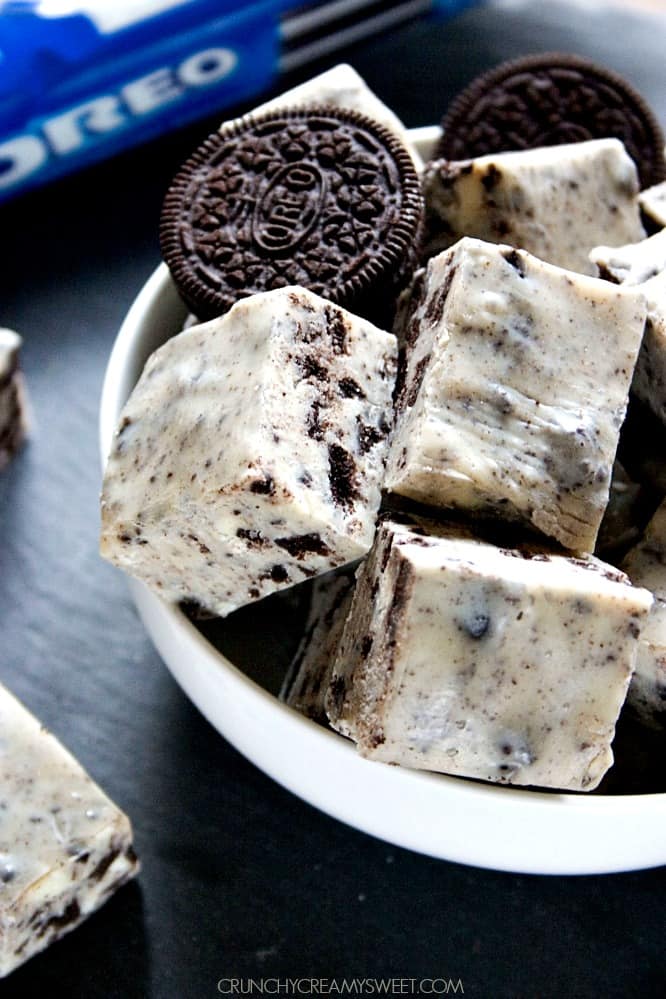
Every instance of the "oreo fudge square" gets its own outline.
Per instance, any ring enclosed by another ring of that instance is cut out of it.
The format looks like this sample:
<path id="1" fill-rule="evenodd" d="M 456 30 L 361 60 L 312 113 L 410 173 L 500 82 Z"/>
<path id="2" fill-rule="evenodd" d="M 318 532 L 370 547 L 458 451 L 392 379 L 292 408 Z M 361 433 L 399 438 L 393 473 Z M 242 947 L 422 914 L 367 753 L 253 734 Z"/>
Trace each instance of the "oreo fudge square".
<path id="1" fill-rule="evenodd" d="M 412 293 L 411 316 L 405 325 L 406 357 L 385 484 L 390 491 L 423 503 L 521 521 L 574 550 L 592 552 L 608 498 L 611 472 L 647 311 L 641 292 L 556 268 L 514 248 L 466 238 L 432 260 L 416 280 Z"/>
<path id="2" fill-rule="evenodd" d="M 523 248 L 545 261 L 581 273 L 596 274 L 588 258 L 589 251 L 599 243 L 618 245 L 637 241 L 645 235 L 641 222 L 637 197 L 639 189 L 636 167 L 619 140 L 610 138 L 549 147 L 492 154 L 464 161 L 436 160 L 426 166 L 423 182 L 426 205 L 427 250 L 430 254 L 446 248 L 465 235 Z"/>
<path id="3" fill-rule="evenodd" d="M 666 228 L 652 236 L 637 243 L 619 247 L 599 246 L 591 252 L 590 259 L 598 268 L 600 276 L 626 286 L 637 286 L 646 298 L 648 310 L 645 331 L 632 385 L 633 393 L 648 406 L 662 422 L 666 425 Z"/>
<path id="4" fill-rule="evenodd" d="M 653 185 L 640 192 L 639 197 L 639 205 L 645 214 L 655 226 L 666 227 L 666 181 L 662 181 L 661 183 Z"/>
<path id="5" fill-rule="evenodd" d="M 0 810 L 0 979 L 73 929 L 111 897 L 114 891 L 138 873 L 139 864 L 132 845 L 132 828 L 128 818 L 93 781 L 74 758 L 7 689 L 0 685 L 0 761 L 2 777 L 2 806 Z"/>
<path id="6" fill-rule="evenodd" d="M 351 603 L 355 581 L 352 566 L 319 577 L 313 581 L 311 602 L 301 641 L 285 677 L 279 697 L 292 708 L 322 724 L 328 724 L 324 702 L 333 666 L 334 656 Z"/>
<path id="7" fill-rule="evenodd" d="M 629 551 L 622 564 L 622 568 L 636 585 L 645 587 L 653 593 L 654 603 L 646 624 L 642 632 L 636 668 L 628 694 L 628 704 L 643 722 L 653 727 L 666 727 L 666 501 L 663 501 L 647 526 L 643 538 Z"/>
<path id="8" fill-rule="evenodd" d="M 611 741 L 637 655 L 639 631 L 653 601 L 648 591 L 634 588 L 623 574 L 592 557 L 570 558 L 536 549 L 505 550 L 441 525 L 410 526 L 388 521 L 381 525 L 372 551 L 362 567 L 334 665 L 326 706 L 333 728 L 355 741 L 362 756 L 388 763 L 503 783 L 588 791 L 594 788 L 612 763 Z"/>
<path id="9" fill-rule="evenodd" d="M 101 554 L 172 601 L 193 601 L 220 616 L 281 588 L 362 557 L 372 544 L 390 426 L 397 354 L 395 337 L 304 289 L 292 286 L 243 299 L 221 318 L 189 329 L 165 343 L 150 359 L 122 414 L 103 482 Z"/>

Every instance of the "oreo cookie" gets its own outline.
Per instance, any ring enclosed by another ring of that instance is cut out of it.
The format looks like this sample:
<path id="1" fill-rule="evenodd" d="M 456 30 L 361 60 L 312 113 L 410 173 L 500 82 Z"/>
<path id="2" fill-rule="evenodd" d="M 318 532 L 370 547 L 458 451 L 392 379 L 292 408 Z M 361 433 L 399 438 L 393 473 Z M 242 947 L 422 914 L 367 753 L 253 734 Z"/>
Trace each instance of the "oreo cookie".
<path id="1" fill-rule="evenodd" d="M 165 198 L 159 235 L 163 257 L 186 304 L 202 321 L 224 313 L 240 298 L 282 286 L 300 285 L 375 322 L 386 321 L 399 289 L 408 281 L 415 266 L 423 222 L 423 203 L 419 181 L 407 150 L 389 130 L 359 113 L 329 108 L 300 108 L 247 116 L 208 137 L 180 169 Z"/>
<path id="2" fill-rule="evenodd" d="M 639 93 L 619 75 L 583 57 L 549 52 L 509 61 L 478 77 L 454 99 L 442 121 L 443 134 L 437 150 L 438 157 L 454 160 L 468 159 L 502 151 L 534 148 L 607 137 L 621 139 L 637 167 L 642 187 L 648 187 L 666 178 L 663 133 L 652 111 Z"/>

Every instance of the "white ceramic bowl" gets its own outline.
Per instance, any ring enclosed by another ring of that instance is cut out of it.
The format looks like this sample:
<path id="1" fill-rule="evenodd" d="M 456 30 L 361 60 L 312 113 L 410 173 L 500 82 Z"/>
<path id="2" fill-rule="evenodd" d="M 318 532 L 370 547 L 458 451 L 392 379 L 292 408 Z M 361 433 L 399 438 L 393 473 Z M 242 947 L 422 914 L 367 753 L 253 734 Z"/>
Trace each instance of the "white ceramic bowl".
<path id="1" fill-rule="evenodd" d="M 652 867 L 666 863 L 666 794 L 603 795 L 555 794 L 486 785 L 460 779 L 423 773 L 363 760 L 347 740 L 296 714 L 217 651 L 179 609 L 165 603 L 138 582 L 130 580 L 132 596 L 152 640 L 176 680 L 200 711 L 240 752 L 282 785 L 317 807 L 352 826 L 393 843 L 440 858 L 490 868 L 528 873 L 593 874 Z M 106 460 L 120 411 L 152 350 L 180 329 L 186 313 L 164 265 L 158 268 L 137 297 L 120 330 L 108 364 L 101 403 L 100 426 L 102 461 Z M 414 130 L 412 136 L 426 156 L 437 136 L 437 128 Z"/>

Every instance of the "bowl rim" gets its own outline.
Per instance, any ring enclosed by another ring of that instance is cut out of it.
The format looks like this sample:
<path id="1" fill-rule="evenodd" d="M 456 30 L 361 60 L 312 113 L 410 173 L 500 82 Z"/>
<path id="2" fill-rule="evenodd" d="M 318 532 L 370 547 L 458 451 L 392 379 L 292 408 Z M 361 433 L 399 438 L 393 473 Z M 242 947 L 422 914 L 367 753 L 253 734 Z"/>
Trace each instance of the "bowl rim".
<path id="1" fill-rule="evenodd" d="M 542 874 L 597 874 L 649 868 L 666 864 L 666 793 L 606 795 L 533 790 L 484 784 L 462 778 L 411 770 L 361 758 L 348 740 L 302 716 L 252 680 L 210 644 L 177 606 L 169 605 L 136 580 L 129 579 L 130 592 L 153 643 L 177 682 L 209 722 L 254 764 L 279 783 L 314 806 L 349 825 L 384 840 L 433 857 L 497 870 Z M 104 377 L 99 414 L 99 437 L 102 469 L 106 464 L 119 414 L 131 388 L 147 330 L 179 300 L 166 265 L 160 264 L 143 286 L 131 306 L 115 340 Z M 427 150 L 440 132 L 435 126 L 409 132 L 422 152 Z M 163 340 L 179 331 L 166 329 Z"/>

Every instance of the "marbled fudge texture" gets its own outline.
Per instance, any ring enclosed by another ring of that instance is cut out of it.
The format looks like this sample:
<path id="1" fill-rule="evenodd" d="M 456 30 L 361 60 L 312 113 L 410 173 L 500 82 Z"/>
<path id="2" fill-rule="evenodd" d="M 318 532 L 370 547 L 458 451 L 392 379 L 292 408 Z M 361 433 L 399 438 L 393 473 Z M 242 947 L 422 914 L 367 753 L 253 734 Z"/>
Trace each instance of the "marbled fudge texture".
<path id="1" fill-rule="evenodd" d="M 350 65 L 342 63 L 279 95 L 275 98 L 258 106 L 254 111 L 260 113 L 285 107 L 299 107 L 309 105 L 326 106 L 357 111 L 377 121 L 398 136 L 406 147 L 418 171 L 423 170 L 423 161 L 409 138 L 407 130 L 395 113 L 376 96 L 363 79 Z"/>
<path id="2" fill-rule="evenodd" d="M 286 676 L 280 695 L 283 701 L 301 713 L 323 724 L 327 723 L 324 701 L 332 672 L 334 657 L 351 603 L 354 586 L 354 572 L 350 566 L 316 578 L 313 582 L 311 602 L 301 641 Z"/>
<path id="3" fill-rule="evenodd" d="M 666 226 L 666 180 L 640 192 L 639 197 L 639 205 L 648 217 L 655 223 L 660 226 Z"/>
<path id="4" fill-rule="evenodd" d="M 592 557 L 570 558 L 533 549 L 506 551 L 439 525 L 415 528 L 386 521 L 361 572 L 333 670 L 326 704 L 333 727 L 355 741 L 360 752 L 368 758 L 410 767 L 505 783 L 591 791 L 612 763 L 611 741 L 634 665 L 640 629 L 652 603 L 649 592 L 632 587 L 624 575 Z"/>
<path id="5" fill-rule="evenodd" d="M 394 336 L 303 289 L 292 287 L 256 295 L 238 303 L 223 317 L 185 331 L 166 343 L 151 357 L 122 414 L 105 474 L 102 497 L 102 555 L 174 601 L 189 600 L 221 615 L 281 588 L 361 557 L 372 544 L 391 419 L 397 348 Z"/>
<path id="6" fill-rule="evenodd" d="M 406 356 L 385 483 L 389 490 L 420 502 L 522 520 L 571 549 L 591 552 L 608 499 L 610 476 L 645 318 L 645 303 L 640 292 L 556 268 L 514 248 L 467 238 L 430 261 L 413 286 L 410 318 L 403 333 L 406 343 Z"/>
<path id="7" fill-rule="evenodd" d="M 618 247 L 601 246 L 594 248 L 589 257 L 597 267 L 600 275 L 608 280 L 628 286 L 638 286 L 647 300 L 647 316 L 644 337 L 633 380 L 632 388 L 637 397 L 647 404 L 659 419 L 666 424 L 666 228 L 649 238 L 634 244 Z"/>
<path id="8" fill-rule="evenodd" d="M 75 927 L 110 897 L 113 891 L 137 873 L 138 865 L 132 846 L 131 823 L 62 746 L 4 687 L 0 689 L 0 977 L 5 975 Z"/>
<path id="9" fill-rule="evenodd" d="M 6 466 L 23 442 L 27 431 L 27 405 L 23 379 L 19 366 L 19 354 L 22 341 L 20 336 L 12 330 L 0 328 L 0 471 Z"/>
<path id="10" fill-rule="evenodd" d="M 635 671 L 628 694 L 628 703 L 642 720 L 651 725 L 661 726 L 666 725 L 666 500 L 657 510 L 647 527 L 643 538 L 628 554 L 622 564 L 622 568 L 636 585 L 647 588 L 653 593 L 654 603 L 647 621 L 642 631 Z"/>
<path id="11" fill-rule="evenodd" d="M 430 254 L 446 248 L 465 235 L 526 249 L 539 258 L 564 268 L 586 274 L 595 274 L 588 252 L 599 243 L 619 245 L 641 239 L 645 234 L 641 224 L 637 198 L 639 187 L 635 165 L 618 139 L 603 139 L 586 142 L 490 155 L 467 161 L 433 161 L 426 166 L 423 178 Z"/>

